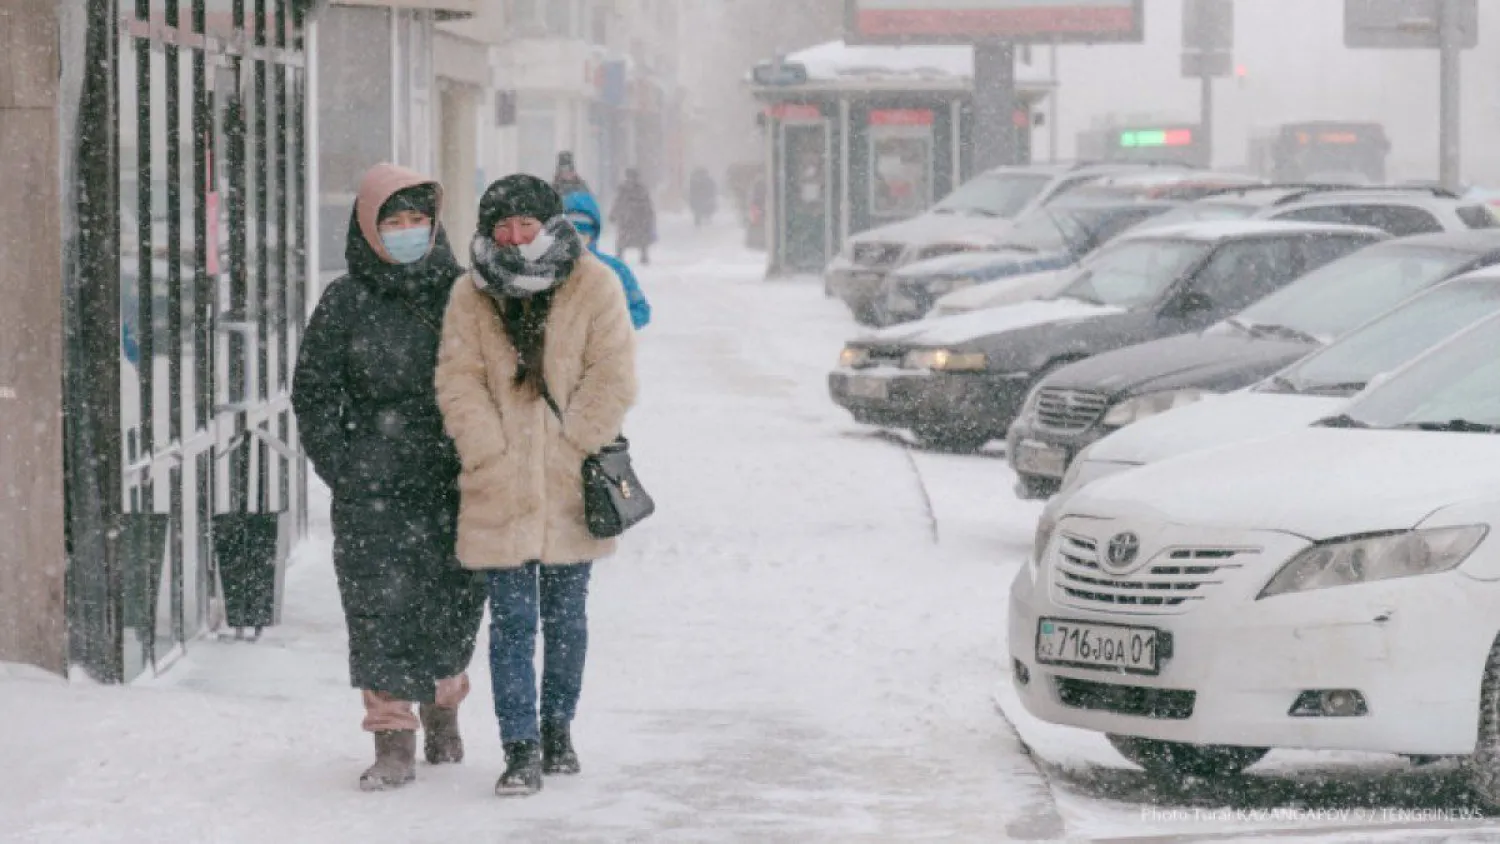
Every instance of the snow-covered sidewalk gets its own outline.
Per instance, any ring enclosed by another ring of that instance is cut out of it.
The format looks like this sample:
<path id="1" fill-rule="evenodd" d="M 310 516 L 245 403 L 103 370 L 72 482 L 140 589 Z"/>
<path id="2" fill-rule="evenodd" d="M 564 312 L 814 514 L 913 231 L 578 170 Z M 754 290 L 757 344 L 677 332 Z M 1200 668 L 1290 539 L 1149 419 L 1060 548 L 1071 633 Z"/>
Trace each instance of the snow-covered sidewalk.
<path id="1" fill-rule="evenodd" d="M 642 338 L 643 400 L 628 425 L 641 473 L 660 503 L 659 515 L 627 538 L 622 554 L 598 566 L 591 602 L 591 655 L 577 734 L 585 775 L 555 780 L 534 800 L 497 801 L 490 790 L 502 766 L 482 648 L 473 668 L 476 692 L 461 714 L 470 753 L 463 766 L 420 769 L 417 783 L 395 794 L 361 795 L 353 785 L 370 752 L 356 692 L 350 691 L 323 505 L 289 575 L 285 621 L 258 644 L 202 641 L 163 679 L 120 689 L 61 683 L 24 672 L 1 678 L 0 838 L 42 841 L 382 841 L 855 840 L 1054 838 L 1064 834 L 1042 781 L 992 702 L 992 690 L 1003 674 L 1004 590 L 1030 539 L 1035 510 L 1010 498 L 1010 475 L 1001 461 L 915 455 L 855 429 L 827 399 L 823 380 L 852 324 L 814 281 L 766 282 L 729 227 L 701 232 L 664 226 L 665 242 L 641 278 L 657 314 Z"/>

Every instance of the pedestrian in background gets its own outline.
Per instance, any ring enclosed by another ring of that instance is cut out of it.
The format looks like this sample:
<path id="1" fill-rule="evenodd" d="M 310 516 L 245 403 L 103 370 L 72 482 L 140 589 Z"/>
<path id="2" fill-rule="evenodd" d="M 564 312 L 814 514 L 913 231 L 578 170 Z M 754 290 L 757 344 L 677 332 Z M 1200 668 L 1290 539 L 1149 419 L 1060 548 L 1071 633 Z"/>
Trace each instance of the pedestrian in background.
<path id="1" fill-rule="evenodd" d="M 712 222 L 713 217 L 717 210 L 717 186 L 713 178 L 706 169 L 700 167 L 694 170 L 690 178 L 689 189 L 689 203 L 695 219 L 695 225 L 700 228 Z"/>
<path id="2" fill-rule="evenodd" d="M 616 252 L 622 260 L 628 260 L 628 249 L 640 249 L 642 264 L 649 264 L 649 249 L 656 242 L 657 226 L 655 211 L 649 190 L 642 180 L 637 169 L 627 169 L 625 180 L 618 191 L 610 219 L 619 229 Z"/>
<path id="3" fill-rule="evenodd" d="M 566 197 L 564 205 L 569 220 L 582 237 L 586 246 L 594 256 L 616 273 L 622 283 L 634 328 L 640 330 L 650 323 L 651 308 L 632 270 L 622 261 L 603 252 L 600 247 L 603 229 L 602 212 L 595 198 L 590 193 L 576 192 Z"/>
<path id="4" fill-rule="evenodd" d="M 570 733 L 582 686 L 588 639 L 586 603 L 593 562 L 614 553 L 615 541 L 595 539 L 586 525 L 581 462 L 616 439 L 636 394 L 633 334 L 621 282 L 587 250 L 564 214 L 561 197 L 542 180 L 515 174 L 492 184 L 481 199 L 470 274 L 454 285 L 444 325 L 437 383 L 439 402 L 463 463 L 458 555 L 465 567 L 486 571 L 491 618 L 490 653 L 494 700 L 507 766 L 494 788 L 499 796 L 530 795 L 541 789 L 544 775 L 575 774 L 581 769 Z M 538 620 L 544 637 L 543 672 L 539 702 L 534 665 Z"/>
<path id="5" fill-rule="evenodd" d="M 574 155 L 571 151 L 564 151 L 559 153 L 552 187 L 561 196 L 566 197 L 575 192 L 591 193 L 589 186 L 576 169 Z"/>
<path id="6" fill-rule="evenodd" d="M 295 371 L 292 399 L 303 446 L 316 471 L 332 491 L 334 562 L 348 633 L 351 682 L 363 692 L 365 730 L 374 734 L 376 761 L 360 778 L 360 788 L 371 791 L 399 787 L 415 778 L 416 729 L 425 730 L 424 752 L 429 763 L 457 763 L 464 757 L 456 714 L 470 687 L 465 671 L 471 660 L 483 611 L 484 581 L 457 564 L 456 553 L 460 459 L 444 428 L 434 385 L 443 314 L 454 280 L 463 275 L 438 220 L 442 194 L 437 182 L 387 163 L 370 169 L 360 184 L 346 242 L 347 274 L 326 288 L 303 337 Z"/>

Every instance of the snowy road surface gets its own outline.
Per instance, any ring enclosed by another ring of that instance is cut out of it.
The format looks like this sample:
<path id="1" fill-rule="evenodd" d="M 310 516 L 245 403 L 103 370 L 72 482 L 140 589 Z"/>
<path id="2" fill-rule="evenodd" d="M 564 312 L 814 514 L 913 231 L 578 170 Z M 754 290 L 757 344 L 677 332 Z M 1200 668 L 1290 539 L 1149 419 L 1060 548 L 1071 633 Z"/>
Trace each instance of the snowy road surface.
<path id="1" fill-rule="evenodd" d="M 371 752 L 356 692 L 350 691 L 324 511 L 315 512 L 318 535 L 300 548 L 289 577 L 285 622 L 259 643 L 194 642 L 187 660 L 147 687 L 97 688 L 29 680 L 1 681 L 0 838 L 82 841 L 379 841 L 839 840 L 1052 838 L 1062 834 L 1040 777 L 993 706 L 991 694 L 1001 661 L 1004 588 L 1029 539 L 1036 509 L 1014 505 L 1003 461 L 917 455 L 854 428 L 827 399 L 823 380 L 849 328 L 848 317 L 811 282 L 765 283 L 753 256 L 739 252 L 727 228 L 712 243 L 674 249 L 671 235 L 643 279 L 657 313 L 641 340 L 643 396 L 628 425 L 641 473 L 659 502 L 659 515 L 626 539 L 621 555 L 598 566 L 591 601 L 591 655 L 576 736 L 586 773 L 577 779 L 553 778 L 535 800 L 501 802 L 490 791 L 502 765 L 482 648 L 473 668 L 476 692 L 461 712 L 470 755 L 461 767 L 420 768 L 416 784 L 395 794 L 363 795 L 353 787 Z"/>
<path id="2" fill-rule="evenodd" d="M 0 841 L 134 842 L 777 841 L 1006 840 L 1231 841 L 1266 835 L 1277 841 L 1500 841 L 1500 822 L 1462 817 L 1467 794 L 1452 762 L 1416 769 L 1393 757 L 1274 753 L 1242 782 L 1195 784 L 1177 792 L 1149 782 L 1097 737 L 1029 719 L 1010 692 L 1003 640 L 1006 588 L 1030 544 L 1038 506 L 1015 501 L 1003 460 L 926 454 L 854 425 L 827 398 L 823 379 L 853 323 L 813 282 L 764 282 L 755 256 L 739 251 L 729 228 L 705 236 L 670 227 L 656 265 L 641 274 L 657 313 L 641 344 L 643 399 L 628 424 L 640 471 L 660 503 L 659 515 L 626 538 L 620 555 L 595 569 L 590 660 L 576 736 L 586 771 L 580 778 L 550 780 L 538 798 L 501 802 L 490 791 L 502 766 L 482 645 L 472 670 L 476 691 L 461 713 L 470 755 L 461 767 L 419 767 L 418 782 L 399 792 L 367 796 L 353 787 L 370 754 L 357 694 L 347 687 L 343 628 L 331 569 L 325 500 L 289 574 L 285 622 L 256 644 L 199 640 L 164 678 L 121 689 L 64 682 L 0 665 Z"/>

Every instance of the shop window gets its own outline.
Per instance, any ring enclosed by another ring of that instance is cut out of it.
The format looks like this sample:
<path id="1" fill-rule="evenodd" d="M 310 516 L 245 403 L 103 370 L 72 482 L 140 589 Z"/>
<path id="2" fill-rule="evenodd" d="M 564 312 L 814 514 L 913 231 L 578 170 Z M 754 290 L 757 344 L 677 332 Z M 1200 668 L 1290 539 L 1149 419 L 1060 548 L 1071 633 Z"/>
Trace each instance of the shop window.
<path id="1" fill-rule="evenodd" d="M 902 219 L 916 215 L 926 209 L 932 200 L 933 162 L 933 111 L 925 109 L 891 109 L 871 111 L 869 135 L 871 169 L 869 207 L 875 217 Z"/>

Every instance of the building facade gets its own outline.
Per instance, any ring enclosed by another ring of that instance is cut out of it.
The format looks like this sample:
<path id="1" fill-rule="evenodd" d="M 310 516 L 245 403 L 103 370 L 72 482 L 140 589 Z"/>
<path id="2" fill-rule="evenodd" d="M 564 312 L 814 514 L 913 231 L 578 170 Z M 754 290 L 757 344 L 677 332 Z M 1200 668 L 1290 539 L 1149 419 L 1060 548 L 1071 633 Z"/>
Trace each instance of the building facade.
<path id="1" fill-rule="evenodd" d="M 122 681 L 165 668 L 212 621 L 225 593 L 218 575 L 226 559 L 241 559 L 246 526 L 254 524 L 257 583 L 271 582 L 305 521 L 305 473 L 289 405 L 290 369 L 309 289 L 307 162 L 313 8 L 301 0 L 3 0 L 0 7 L 0 41 L 7 44 L 0 102 L 6 182 L 19 188 L 0 200 L 0 233 L 7 257 L 0 281 L 19 306 L 7 314 L 1 408 L 6 435 L 0 461 L 13 483 L 0 511 L 0 529 L 17 538 L 0 555 L 0 659 L 33 663 L 58 672 L 75 666 L 104 681 Z"/>
<path id="2" fill-rule="evenodd" d="M 668 201 L 680 191 L 685 158 L 680 130 L 683 96 L 677 57 L 682 21 L 678 10 L 683 0 L 495 0 L 479 4 L 472 18 L 439 24 L 440 32 L 487 47 L 491 79 L 476 115 L 478 185 L 518 170 L 551 179 L 560 152 L 572 151 L 578 170 L 606 203 L 629 168 L 635 168 Z"/>

